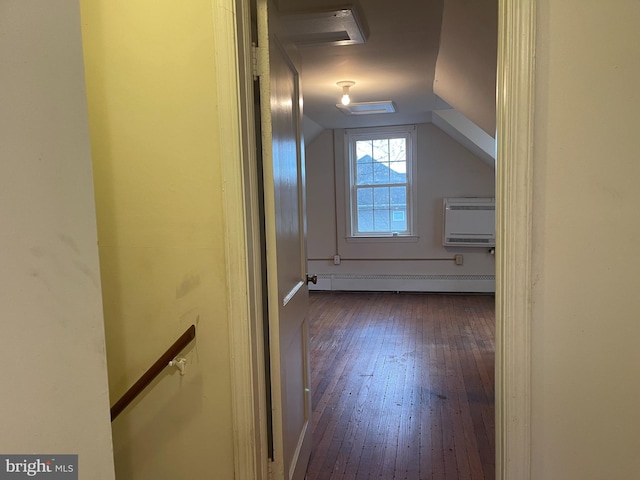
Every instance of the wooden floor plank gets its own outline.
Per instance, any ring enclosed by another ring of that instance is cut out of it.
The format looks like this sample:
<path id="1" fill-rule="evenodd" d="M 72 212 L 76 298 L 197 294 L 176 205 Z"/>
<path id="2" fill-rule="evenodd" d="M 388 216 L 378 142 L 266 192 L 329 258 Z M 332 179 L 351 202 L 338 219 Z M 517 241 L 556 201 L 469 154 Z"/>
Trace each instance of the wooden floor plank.
<path id="1" fill-rule="evenodd" d="M 310 315 L 313 421 L 313 450 L 307 474 L 309 480 L 359 479 L 452 480 L 494 479 L 494 387 L 495 325 L 493 296 L 314 292 L 310 296 Z"/>

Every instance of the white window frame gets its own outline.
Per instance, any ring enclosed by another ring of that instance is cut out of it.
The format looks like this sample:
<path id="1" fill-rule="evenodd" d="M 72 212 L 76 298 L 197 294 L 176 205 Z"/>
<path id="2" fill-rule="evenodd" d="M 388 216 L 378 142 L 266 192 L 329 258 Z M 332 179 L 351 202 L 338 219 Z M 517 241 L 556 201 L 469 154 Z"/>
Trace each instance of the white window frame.
<path id="1" fill-rule="evenodd" d="M 397 126 L 375 127 L 345 130 L 345 191 L 346 237 L 348 241 L 415 241 L 417 237 L 417 188 L 416 184 L 417 180 L 417 125 L 407 125 L 405 126 Z M 364 140 L 398 138 L 400 135 L 408 140 L 406 145 L 407 179 L 407 230 L 403 232 L 357 232 L 357 202 L 355 181 L 357 169 L 357 161 L 355 149 L 357 140 Z"/>

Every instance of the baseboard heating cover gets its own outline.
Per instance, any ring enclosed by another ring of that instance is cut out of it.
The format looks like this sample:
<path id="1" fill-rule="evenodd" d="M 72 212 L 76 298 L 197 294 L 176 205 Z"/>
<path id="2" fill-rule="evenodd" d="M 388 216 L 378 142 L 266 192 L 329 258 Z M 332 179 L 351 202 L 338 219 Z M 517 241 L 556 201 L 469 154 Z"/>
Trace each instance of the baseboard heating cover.
<path id="1" fill-rule="evenodd" d="M 309 286 L 309 290 L 362 291 L 396 291 L 419 292 L 442 292 L 491 293 L 495 292 L 495 275 L 387 275 L 379 274 L 375 275 L 369 274 L 318 274 L 318 284 Z"/>

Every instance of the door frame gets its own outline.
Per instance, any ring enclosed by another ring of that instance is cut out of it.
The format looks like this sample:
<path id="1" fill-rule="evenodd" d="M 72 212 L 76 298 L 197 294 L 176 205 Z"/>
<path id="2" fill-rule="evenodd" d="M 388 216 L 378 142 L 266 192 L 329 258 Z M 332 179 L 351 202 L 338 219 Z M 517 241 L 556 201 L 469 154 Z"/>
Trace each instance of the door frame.
<path id="1" fill-rule="evenodd" d="M 534 80 L 536 0 L 499 0 L 497 91 L 497 151 L 496 348 L 496 480 L 529 480 L 531 459 L 531 341 L 530 332 L 531 310 L 531 243 Z M 267 413 L 265 402 L 264 351 L 262 345 L 262 302 L 260 286 L 261 270 L 259 242 L 258 193 L 256 179 L 256 143 L 254 119 L 250 0 L 215 0 L 213 8 L 214 39 L 216 43 L 217 93 L 221 101 L 218 113 L 221 164 L 225 188 L 223 193 L 224 203 L 227 284 L 230 342 L 234 437 L 234 457 L 236 478 L 267 479 L 269 474 L 266 428 Z"/>
<path id="2" fill-rule="evenodd" d="M 497 88 L 496 234 L 496 417 L 496 480 L 530 480 L 531 450 L 531 326 L 532 206 L 533 179 L 532 174 L 534 109 L 536 20 L 536 0 L 499 0 Z"/>
<path id="3" fill-rule="evenodd" d="M 223 197 L 227 303 L 230 356 L 234 465 L 235 479 L 267 480 L 270 474 L 267 429 L 267 417 L 265 363 L 263 316 L 261 247 L 257 145 L 255 118 L 252 51 L 252 16 L 250 0 L 213 0 L 212 5 L 212 24 L 216 55 L 218 112 L 218 131 L 219 155 L 216 161 L 220 161 L 224 186 Z"/>

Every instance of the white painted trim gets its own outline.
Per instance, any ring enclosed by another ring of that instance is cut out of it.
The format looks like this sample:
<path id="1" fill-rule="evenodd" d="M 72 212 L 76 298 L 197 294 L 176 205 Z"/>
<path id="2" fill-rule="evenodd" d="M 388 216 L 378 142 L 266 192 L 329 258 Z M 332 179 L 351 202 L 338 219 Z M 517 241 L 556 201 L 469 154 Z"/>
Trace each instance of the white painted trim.
<path id="1" fill-rule="evenodd" d="M 530 429 L 531 407 L 531 342 L 530 333 L 531 311 L 531 248 L 533 111 L 534 107 L 535 12 L 536 0 L 499 0 L 497 111 L 497 193 L 496 308 L 496 480 L 529 480 L 531 473 L 531 434 Z"/>
<path id="2" fill-rule="evenodd" d="M 240 79 L 240 111 L 243 145 L 242 160 L 244 175 L 244 218 L 246 229 L 247 242 L 248 274 L 250 314 L 248 326 L 252 332 L 250 349 L 253 384 L 253 390 L 239 391 L 238 395 L 253 395 L 254 410 L 252 415 L 254 446 L 253 453 L 254 466 L 252 470 L 239 470 L 235 477 L 239 479 L 250 478 L 258 480 L 267 480 L 270 476 L 270 467 L 268 447 L 267 419 L 270 415 L 266 402 L 267 396 L 265 354 L 264 344 L 262 282 L 263 278 L 261 226 L 260 211 L 259 178 L 255 119 L 257 114 L 254 96 L 254 80 L 252 68 L 253 59 L 252 54 L 252 9 L 250 0 L 235 0 L 238 32 Z"/>
<path id="3" fill-rule="evenodd" d="M 255 144 L 252 96 L 251 53 L 249 5 L 243 0 L 213 0 L 212 5 L 213 18 L 212 22 L 216 52 L 218 111 L 218 133 L 220 148 L 218 158 L 211 161 L 221 161 L 223 181 L 223 196 L 228 322 L 230 347 L 231 387 L 233 415 L 234 468 L 236 479 L 267 480 L 267 470 L 265 404 L 262 345 L 261 306 L 260 289 L 255 277 L 255 243 L 258 230 L 255 226 L 257 208 L 253 209 L 257 187 L 249 185 L 249 195 L 245 198 L 246 166 L 255 163 Z"/>

